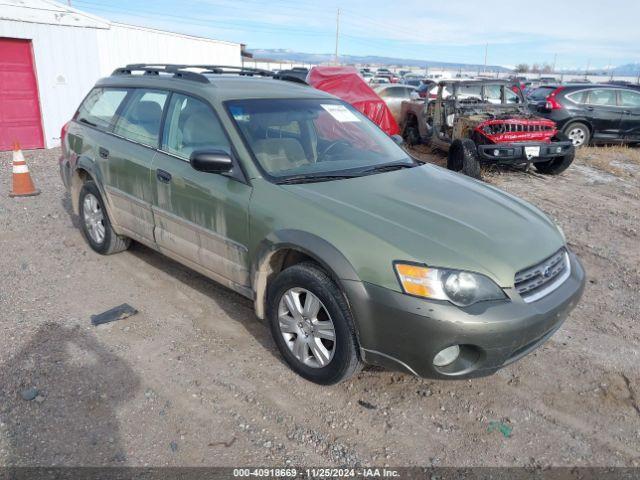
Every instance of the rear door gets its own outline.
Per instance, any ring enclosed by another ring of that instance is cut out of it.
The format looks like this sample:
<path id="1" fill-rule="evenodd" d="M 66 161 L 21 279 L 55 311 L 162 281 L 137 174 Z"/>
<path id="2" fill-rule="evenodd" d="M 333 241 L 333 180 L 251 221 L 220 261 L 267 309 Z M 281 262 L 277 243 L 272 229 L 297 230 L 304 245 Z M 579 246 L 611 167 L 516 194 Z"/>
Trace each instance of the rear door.
<path id="1" fill-rule="evenodd" d="M 593 138 L 600 140 L 615 140 L 619 139 L 622 119 L 622 110 L 617 104 L 617 90 L 612 88 L 596 88 L 588 90 L 586 95 L 584 107 L 586 111 L 586 115 L 591 117 L 593 129 Z"/>
<path id="2" fill-rule="evenodd" d="M 628 141 L 640 141 L 640 91 L 621 89 L 617 91 L 619 96 L 618 100 L 622 110 L 621 132 L 624 139 Z"/>
<path id="3" fill-rule="evenodd" d="M 223 150 L 232 154 L 232 148 L 224 130 L 211 106 L 202 100 L 188 95 L 173 93 L 170 100 L 163 129 L 161 148 L 153 163 L 153 210 L 155 221 L 155 238 L 161 252 L 222 283 L 246 294 L 250 283 L 246 242 L 248 238 L 248 208 L 252 187 L 239 179 L 237 162 L 233 174 L 218 174 L 199 172 L 192 168 L 189 162 L 190 154 L 197 150 Z"/>
<path id="4" fill-rule="evenodd" d="M 154 245 L 154 223 L 151 206 L 153 200 L 152 181 L 155 177 L 151 170 L 153 159 L 159 145 L 159 137 L 163 111 L 169 95 L 166 91 L 137 88 L 131 90 L 123 106 L 119 111 L 108 143 L 103 144 L 99 147 L 98 154 L 105 167 L 104 185 L 112 207 L 111 212 L 113 220 L 125 235 L 147 244 Z"/>

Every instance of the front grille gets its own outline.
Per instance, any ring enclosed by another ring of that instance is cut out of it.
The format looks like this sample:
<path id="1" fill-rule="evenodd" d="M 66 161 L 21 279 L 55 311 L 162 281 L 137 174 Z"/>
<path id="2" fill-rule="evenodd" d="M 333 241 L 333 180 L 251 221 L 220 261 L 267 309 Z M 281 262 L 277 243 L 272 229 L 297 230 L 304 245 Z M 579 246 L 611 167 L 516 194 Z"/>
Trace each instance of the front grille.
<path id="1" fill-rule="evenodd" d="M 531 132 L 550 132 L 555 131 L 555 127 L 546 124 L 530 122 L 526 123 L 514 122 L 497 122 L 495 123 L 489 123 L 483 126 L 483 131 L 489 135 L 494 135 L 506 133 Z"/>
<path id="2" fill-rule="evenodd" d="M 517 272 L 515 276 L 515 287 L 525 302 L 529 303 L 539 299 L 550 293 L 560 286 L 570 276 L 570 265 L 568 253 L 564 247 L 554 254 L 540 263 Z"/>

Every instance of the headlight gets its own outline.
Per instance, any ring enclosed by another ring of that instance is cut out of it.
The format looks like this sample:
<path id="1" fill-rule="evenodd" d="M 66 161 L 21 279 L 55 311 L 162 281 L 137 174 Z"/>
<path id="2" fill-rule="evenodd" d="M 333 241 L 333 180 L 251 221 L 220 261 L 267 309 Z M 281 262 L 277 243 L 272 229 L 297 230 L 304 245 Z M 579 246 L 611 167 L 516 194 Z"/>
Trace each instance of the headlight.
<path id="1" fill-rule="evenodd" d="M 468 306 L 480 301 L 505 299 L 506 295 L 499 286 L 486 276 L 476 273 L 449 269 L 433 268 L 418 265 L 403 263 L 395 263 L 395 269 L 404 293 L 421 297 L 437 300 L 445 300 L 460 306 Z"/>

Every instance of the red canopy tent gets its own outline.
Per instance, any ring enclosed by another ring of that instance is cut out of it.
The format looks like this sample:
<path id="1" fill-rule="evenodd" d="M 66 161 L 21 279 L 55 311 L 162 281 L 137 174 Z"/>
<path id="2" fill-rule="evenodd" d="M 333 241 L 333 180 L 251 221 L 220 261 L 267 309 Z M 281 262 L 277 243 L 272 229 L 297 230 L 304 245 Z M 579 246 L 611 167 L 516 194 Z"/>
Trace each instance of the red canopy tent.
<path id="1" fill-rule="evenodd" d="M 354 67 L 338 67 L 318 66 L 312 68 L 307 77 L 307 83 L 315 88 L 334 95 L 350 104 L 368 117 L 389 135 L 399 134 L 399 128 L 385 102 L 375 93 L 358 73 Z"/>

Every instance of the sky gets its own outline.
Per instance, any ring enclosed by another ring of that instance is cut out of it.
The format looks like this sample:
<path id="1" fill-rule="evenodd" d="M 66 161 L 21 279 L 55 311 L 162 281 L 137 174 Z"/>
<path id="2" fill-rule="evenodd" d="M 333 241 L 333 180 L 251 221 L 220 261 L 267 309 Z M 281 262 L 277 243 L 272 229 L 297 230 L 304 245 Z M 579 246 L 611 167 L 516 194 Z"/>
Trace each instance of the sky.
<path id="1" fill-rule="evenodd" d="M 248 49 L 285 49 L 307 53 L 333 53 L 335 48 L 336 16 L 340 8 L 339 54 L 373 55 L 447 62 L 483 64 L 487 45 L 487 64 L 512 67 L 520 63 L 553 64 L 555 57 L 557 69 L 605 68 L 640 61 L 640 0 L 536 0 L 532 2 L 484 0 L 266 0 L 153 0 L 70 0 L 73 7 L 111 20 L 247 44 Z"/>

